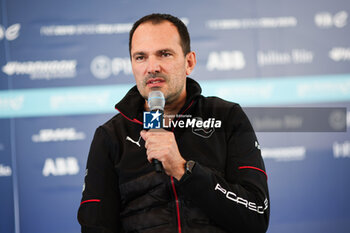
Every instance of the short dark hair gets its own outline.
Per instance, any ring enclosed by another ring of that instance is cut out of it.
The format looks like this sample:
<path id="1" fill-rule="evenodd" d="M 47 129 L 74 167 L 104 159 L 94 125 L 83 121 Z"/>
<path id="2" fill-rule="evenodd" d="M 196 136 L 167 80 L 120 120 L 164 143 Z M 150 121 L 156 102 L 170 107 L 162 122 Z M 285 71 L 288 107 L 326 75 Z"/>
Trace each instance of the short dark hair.
<path id="1" fill-rule="evenodd" d="M 133 24 L 133 26 L 129 34 L 129 53 L 131 57 L 131 48 L 132 38 L 135 31 L 140 24 L 147 22 L 151 22 L 154 24 L 159 24 L 165 21 L 168 21 L 172 23 L 177 28 L 180 38 L 180 44 L 184 53 L 185 56 L 187 54 L 191 51 L 190 46 L 190 38 L 186 25 L 178 18 L 169 14 L 164 14 L 154 13 L 145 16 L 141 18 Z"/>

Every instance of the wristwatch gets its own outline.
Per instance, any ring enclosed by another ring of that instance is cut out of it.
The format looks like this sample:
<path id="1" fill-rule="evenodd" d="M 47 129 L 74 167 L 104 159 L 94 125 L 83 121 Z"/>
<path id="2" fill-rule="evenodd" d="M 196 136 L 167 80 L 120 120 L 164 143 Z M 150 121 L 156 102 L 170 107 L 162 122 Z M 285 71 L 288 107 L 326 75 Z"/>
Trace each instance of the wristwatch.
<path id="1" fill-rule="evenodd" d="M 185 173 L 189 175 L 192 174 L 192 171 L 196 163 L 195 161 L 191 160 L 190 160 L 186 162 L 185 165 Z"/>

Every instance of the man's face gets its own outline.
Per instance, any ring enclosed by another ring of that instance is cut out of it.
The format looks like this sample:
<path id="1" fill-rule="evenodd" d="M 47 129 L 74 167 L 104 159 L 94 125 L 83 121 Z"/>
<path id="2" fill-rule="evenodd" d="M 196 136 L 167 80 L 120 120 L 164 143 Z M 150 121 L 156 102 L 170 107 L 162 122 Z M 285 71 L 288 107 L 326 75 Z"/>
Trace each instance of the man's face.
<path id="1" fill-rule="evenodd" d="M 185 57 L 180 42 L 180 37 L 176 27 L 172 23 L 165 21 L 158 24 L 153 24 L 150 22 L 146 22 L 138 26 L 133 35 L 131 47 L 131 60 L 132 68 L 138 90 L 143 97 L 147 100 L 149 92 L 156 90 L 162 91 L 168 104 L 186 95 L 185 84 L 186 86 L 186 76 L 190 74 L 195 64 L 195 56 L 193 52 L 189 53 Z"/>

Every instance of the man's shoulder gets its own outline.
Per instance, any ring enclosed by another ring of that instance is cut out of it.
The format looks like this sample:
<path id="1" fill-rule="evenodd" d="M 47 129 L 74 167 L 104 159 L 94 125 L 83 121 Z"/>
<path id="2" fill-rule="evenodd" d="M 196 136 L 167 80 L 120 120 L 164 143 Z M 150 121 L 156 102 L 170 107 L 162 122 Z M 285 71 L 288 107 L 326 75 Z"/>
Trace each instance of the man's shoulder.
<path id="1" fill-rule="evenodd" d="M 117 126 L 123 123 L 123 119 L 124 119 L 120 113 L 118 113 L 116 114 L 101 125 L 99 127 L 104 129 L 106 131 L 111 132 L 115 130 L 115 129 L 119 127 Z"/>
<path id="2" fill-rule="evenodd" d="M 245 113 L 241 106 L 238 103 L 222 99 L 222 98 L 214 96 L 210 96 L 206 97 L 202 96 L 199 101 L 199 107 L 202 111 L 207 113 L 205 114 L 209 114 L 214 116 L 227 117 L 240 117 L 240 118 L 245 115 Z"/>
<path id="3" fill-rule="evenodd" d="M 219 97 L 213 96 L 209 96 L 207 97 L 201 96 L 200 100 L 203 104 L 205 106 L 217 108 L 225 108 L 230 109 L 235 107 L 239 107 L 239 105 L 238 103 L 226 100 Z"/>

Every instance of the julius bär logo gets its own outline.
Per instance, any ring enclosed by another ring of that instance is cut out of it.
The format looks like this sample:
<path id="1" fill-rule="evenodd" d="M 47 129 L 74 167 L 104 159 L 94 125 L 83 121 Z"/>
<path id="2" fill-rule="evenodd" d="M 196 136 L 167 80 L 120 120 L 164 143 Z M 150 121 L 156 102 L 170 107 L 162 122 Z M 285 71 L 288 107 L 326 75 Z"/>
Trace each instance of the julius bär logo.
<path id="1" fill-rule="evenodd" d="M 161 128 L 162 124 L 162 113 L 157 110 L 155 113 L 154 111 L 148 112 L 144 112 L 143 117 L 143 125 L 144 129 L 157 129 Z"/>

